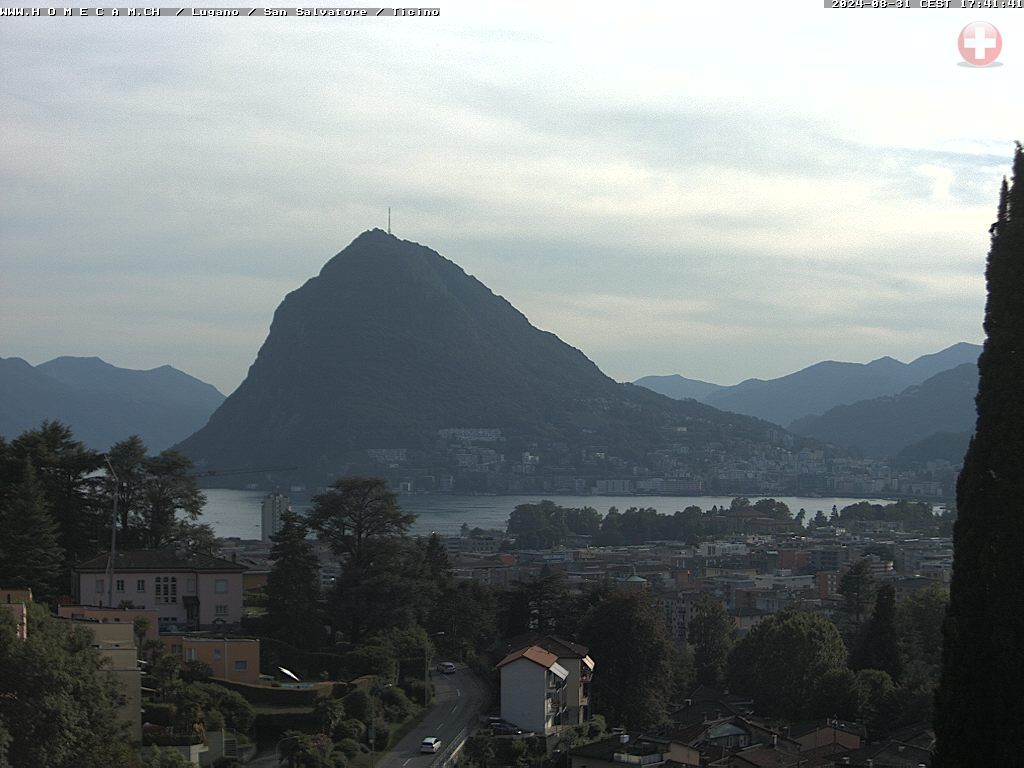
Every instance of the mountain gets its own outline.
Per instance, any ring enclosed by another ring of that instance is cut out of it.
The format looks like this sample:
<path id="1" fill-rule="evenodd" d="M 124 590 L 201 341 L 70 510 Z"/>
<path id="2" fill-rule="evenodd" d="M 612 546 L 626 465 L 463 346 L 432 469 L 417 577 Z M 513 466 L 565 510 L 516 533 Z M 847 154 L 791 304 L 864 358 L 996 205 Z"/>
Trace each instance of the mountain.
<path id="1" fill-rule="evenodd" d="M 901 449 L 895 458 L 899 466 L 905 467 L 914 463 L 940 459 L 955 464 L 962 463 L 974 429 L 969 431 L 957 432 L 938 431 Z"/>
<path id="2" fill-rule="evenodd" d="M 692 399 L 703 401 L 714 392 L 724 388 L 720 385 L 699 380 L 687 378 L 677 374 L 660 376 L 656 375 L 646 376 L 636 380 L 634 384 L 677 400 Z"/>
<path id="3" fill-rule="evenodd" d="M 783 430 L 748 417 L 726 414 L 694 401 L 675 401 L 637 386 L 615 383 L 579 350 L 536 328 L 507 301 L 434 251 L 376 229 L 362 233 L 301 287 L 287 295 L 274 314 L 270 331 L 243 383 L 215 412 L 207 425 L 179 446 L 201 464 L 224 466 L 299 464 L 306 477 L 322 478 L 367 460 L 367 449 L 404 449 L 419 467 L 440 466 L 439 430 L 450 428 L 485 428 L 502 430 L 501 451 L 515 462 L 527 450 L 543 454 L 549 463 L 571 465 L 581 460 L 581 451 L 591 449 L 599 462 L 611 454 L 636 463 L 650 450 L 667 444 L 698 445 L 729 438 L 762 442 Z"/>
<path id="4" fill-rule="evenodd" d="M 796 420 L 791 427 L 795 432 L 843 447 L 855 447 L 873 456 L 892 456 L 906 449 L 909 457 L 925 455 L 921 451 L 937 451 L 962 457 L 958 435 L 973 431 L 976 416 L 974 400 L 978 385 L 978 371 L 976 363 L 966 363 L 935 375 L 920 384 L 908 388 L 898 394 L 836 407 L 819 416 L 809 416 Z M 945 437 L 934 433 L 955 433 Z"/>
<path id="5" fill-rule="evenodd" d="M 720 409 L 750 415 L 773 422 L 786 425 L 803 416 L 821 414 L 835 406 L 898 393 L 908 387 L 922 382 L 938 373 L 965 363 L 976 363 L 982 347 L 961 342 L 934 354 L 925 355 L 905 364 L 890 357 L 883 357 L 865 364 L 833 361 L 824 361 L 779 378 L 767 380 L 749 379 L 736 385 L 715 387 L 702 395 L 694 394 L 687 395 Z M 667 389 L 673 386 L 672 377 L 646 377 L 636 383 L 674 397 Z M 651 387 L 646 381 L 651 378 L 663 380 Z M 679 385 L 679 391 L 688 392 L 688 385 Z"/>
<path id="6" fill-rule="evenodd" d="M 36 427 L 44 420 L 57 420 L 70 425 L 77 439 L 98 450 L 106 450 L 111 444 L 137 433 L 152 451 L 170 447 L 202 426 L 225 397 L 214 387 L 169 366 L 143 371 L 117 368 L 98 358 L 60 357 L 35 367 L 20 358 L 0 358 L 0 435 L 9 438 Z"/>

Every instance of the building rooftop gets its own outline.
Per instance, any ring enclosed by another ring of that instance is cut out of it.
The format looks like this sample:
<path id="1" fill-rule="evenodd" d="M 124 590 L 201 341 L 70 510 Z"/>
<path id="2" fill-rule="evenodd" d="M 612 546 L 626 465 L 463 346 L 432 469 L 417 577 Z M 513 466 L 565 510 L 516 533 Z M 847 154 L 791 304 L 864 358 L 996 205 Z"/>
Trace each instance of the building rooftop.
<path id="1" fill-rule="evenodd" d="M 115 556 L 114 570 L 118 572 L 135 571 L 198 571 L 221 572 L 243 572 L 248 568 L 234 561 L 208 555 L 173 549 L 118 551 Z M 81 573 L 95 572 L 100 573 L 106 572 L 109 556 L 105 553 L 77 565 L 76 570 Z"/>

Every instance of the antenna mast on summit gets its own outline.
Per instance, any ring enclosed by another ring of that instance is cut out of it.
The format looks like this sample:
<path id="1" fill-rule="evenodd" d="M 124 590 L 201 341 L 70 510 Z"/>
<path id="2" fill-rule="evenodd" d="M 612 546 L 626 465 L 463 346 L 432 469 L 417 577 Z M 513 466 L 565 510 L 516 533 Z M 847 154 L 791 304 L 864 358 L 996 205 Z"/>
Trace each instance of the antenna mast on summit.
<path id="1" fill-rule="evenodd" d="M 388 207 L 388 227 L 387 232 L 390 236 L 391 232 L 391 209 L 392 208 Z"/>

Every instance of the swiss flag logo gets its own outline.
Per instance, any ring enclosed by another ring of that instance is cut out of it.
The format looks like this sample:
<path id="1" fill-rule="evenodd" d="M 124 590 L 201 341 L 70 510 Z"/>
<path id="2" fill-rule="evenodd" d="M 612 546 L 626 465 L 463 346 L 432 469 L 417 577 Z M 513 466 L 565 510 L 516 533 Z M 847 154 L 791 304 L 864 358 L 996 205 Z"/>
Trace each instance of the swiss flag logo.
<path id="1" fill-rule="evenodd" d="M 958 43 L 960 54 L 967 63 L 977 66 L 983 66 L 993 63 L 998 57 L 1001 51 L 1002 41 L 999 31 L 992 25 L 986 22 L 977 21 L 966 25 L 960 33 Z"/>

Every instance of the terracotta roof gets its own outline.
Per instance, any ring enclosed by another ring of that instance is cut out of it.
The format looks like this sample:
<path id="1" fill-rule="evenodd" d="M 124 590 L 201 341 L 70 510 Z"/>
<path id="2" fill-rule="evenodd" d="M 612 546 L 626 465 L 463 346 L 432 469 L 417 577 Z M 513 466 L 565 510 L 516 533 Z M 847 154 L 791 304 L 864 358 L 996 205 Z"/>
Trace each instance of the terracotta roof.
<path id="1" fill-rule="evenodd" d="M 178 551 L 169 549 L 116 552 L 114 570 L 121 573 L 135 571 L 199 571 L 222 572 L 241 572 L 247 570 L 244 565 L 225 559 L 203 554 Z M 106 572 L 109 555 L 105 553 L 77 565 L 75 570 L 79 572 Z"/>
<path id="2" fill-rule="evenodd" d="M 524 658 L 541 666 L 549 669 L 557 665 L 557 656 L 554 654 L 536 645 L 531 645 L 513 652 L 508 655 L 496 665 L 499 669 L 503 666 L 519 659 Z"/>

